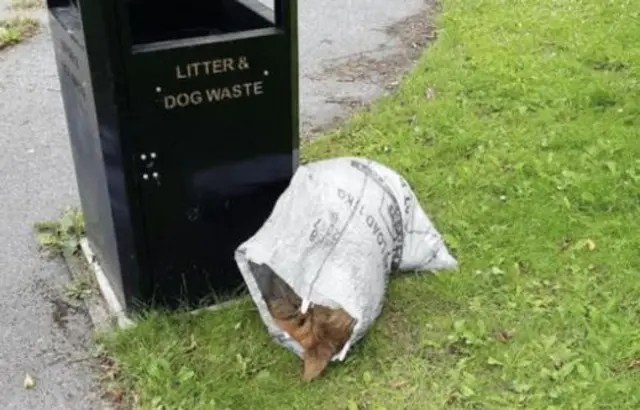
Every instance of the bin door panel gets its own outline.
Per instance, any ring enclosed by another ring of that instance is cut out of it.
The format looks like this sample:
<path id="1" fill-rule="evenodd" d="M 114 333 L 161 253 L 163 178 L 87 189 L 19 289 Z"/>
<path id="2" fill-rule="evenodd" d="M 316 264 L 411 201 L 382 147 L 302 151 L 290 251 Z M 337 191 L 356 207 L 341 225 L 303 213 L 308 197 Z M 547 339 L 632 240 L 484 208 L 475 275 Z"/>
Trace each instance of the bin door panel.
<path id="1" fill-rule="evenodd" d="M 234 249 L 259 229 L 292 176 L 297 158 L 297 78 L 292 80 L 292 58 L 286 37 L 275 28 L 256 36 L 238 35 L 237 39 L 187 47 L 158 49 L 142 49 L 133 54 L 130 74 L 133 135 L 139 150 L 135 159 L 139 175 L 140 197 L 158 302 L 173 305 L 183 298 L 193 303 L 204 297 L 216 297 L 233 291 L 243 284 L 233 257 Z"/>

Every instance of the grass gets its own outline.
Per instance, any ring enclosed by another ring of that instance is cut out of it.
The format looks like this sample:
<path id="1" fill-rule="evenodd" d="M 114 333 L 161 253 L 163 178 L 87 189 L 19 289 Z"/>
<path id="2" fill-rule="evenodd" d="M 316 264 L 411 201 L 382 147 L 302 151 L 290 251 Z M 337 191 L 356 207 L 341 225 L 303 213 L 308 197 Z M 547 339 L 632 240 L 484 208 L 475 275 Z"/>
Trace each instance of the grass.
<path id="1" fill-rule="evenodd" d="M 5 19 L 0 19 L 0 50 L 17 44 L 31 37 L 37 33 L 40 27 L 38 20 L 28 17 L 12 17 Z"/>
<path id="2" fill-rule="evenodd" d="M 133 393 L 143 409 L 516 409 L 640 409 L 640 236 L 637 231 L 640 205 L 640 2 L 632 0 L 520 0 L 516 1 L 444 0 L 439 39 L 417 64 L 396 95 L 382 100 L 339 130 L 305 147 L 304 158 L 313 159 L 345 155 L 363 155 L 392 166 L 407 178 L 461 263 L 459 272 L 435 275 L 418 275 L 392 280 L 385 310 L 366 338 L 353 349 L 345 364 L 333 365 L 323 378 L 307 386 L 299 380 L 300 360 L 271 341 L 249 301 L 223 312 L 198 315 L 150 313 L 138 327 L 101 340 L 115 360 L 120 388 Z"/>

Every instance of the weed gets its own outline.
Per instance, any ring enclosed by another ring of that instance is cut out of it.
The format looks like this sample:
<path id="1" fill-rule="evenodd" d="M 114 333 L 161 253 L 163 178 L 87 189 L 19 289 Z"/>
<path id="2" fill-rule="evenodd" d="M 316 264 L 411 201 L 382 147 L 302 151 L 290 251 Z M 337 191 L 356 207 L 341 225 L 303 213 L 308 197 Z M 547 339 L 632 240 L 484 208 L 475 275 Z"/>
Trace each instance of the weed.
<path id="1" fill-rule="evenodd" d="M 76 209 L 68 209 L 63 212 L 60 221 L 55 221 L 39 222 L 35 224 L 35 228 L 38 241 L 42 250 L 51 256 L 61 255 L 66 252 L 70 252 L 72 254 L 76 254 L 80 249 L 80 241 L 84 233 L 84 223 L 81 212 Z"/>
<path id="2" fill-rule="evenodd" d="M 12 0 L 10 4 L 9 8 L 15 10 L 31 10 L 44 8 L 46 6 L 46 2 L 42 0 Z"/>
<path id="3" fill-rule="evenodd" d="M 6 19 L 0 19 L 0 50 L 19 43 L 26 39 L 31 37 L 37 33 L 40 27 L 38 20 L 28 17 L 14 17 Z"/>

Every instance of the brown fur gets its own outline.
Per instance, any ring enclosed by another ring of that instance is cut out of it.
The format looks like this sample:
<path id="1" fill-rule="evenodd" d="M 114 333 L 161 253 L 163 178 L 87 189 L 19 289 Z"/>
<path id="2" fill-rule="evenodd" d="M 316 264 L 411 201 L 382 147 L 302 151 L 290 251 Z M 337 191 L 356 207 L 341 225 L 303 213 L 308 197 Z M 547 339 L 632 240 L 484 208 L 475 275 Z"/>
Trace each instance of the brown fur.
<path id="1" fill-rule="evenodd" d="M 287 296 L 274 299 L 268 303 L 270 311 L 277 325 L 299 343 L 304 350 L 303 358 L 304 362 L 303 380 L 308 382 L 317 377 L 324 371 L 333 356 L 339 352 L 350 337 L 355 320 L 346 312 L 342 309 L 333 309 L 318 305 L 310 307 L 305 315 L 300 312 L 300 298 Z"/>

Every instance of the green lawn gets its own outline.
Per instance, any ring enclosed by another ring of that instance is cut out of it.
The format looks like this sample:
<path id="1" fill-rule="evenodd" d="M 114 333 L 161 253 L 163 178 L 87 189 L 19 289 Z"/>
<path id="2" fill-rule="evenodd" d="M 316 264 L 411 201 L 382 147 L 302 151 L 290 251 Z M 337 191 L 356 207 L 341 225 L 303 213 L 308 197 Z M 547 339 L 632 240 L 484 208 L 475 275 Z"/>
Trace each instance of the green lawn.
<path id="1" fill-rule="evenodd" d="M 102 341 L 115 358 L 122 388 L 136 394 L 142 409 L 320 410 L 325 409 L 640 409 L 640 95 L 640 0 L 444 0 L 439 41 L 425 54 L 395 96 L 383 100 L 338 131 L 305 147 L 304 158 L 313 159 L 344 155 L 363 155 L 391 166 L 407 178 L 460 262 L 460 271 L 435 275 L 413 275 L 392 281 L 384 312 L 365 339 L 353 349 L 345 364 L 332 365 L 325 376 L 307 386 L 300 381 L 300 360 L 270 340 L 250 302 L 223 312 L 199 315 L 150 315 L 138 327 Z"/>

